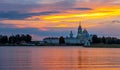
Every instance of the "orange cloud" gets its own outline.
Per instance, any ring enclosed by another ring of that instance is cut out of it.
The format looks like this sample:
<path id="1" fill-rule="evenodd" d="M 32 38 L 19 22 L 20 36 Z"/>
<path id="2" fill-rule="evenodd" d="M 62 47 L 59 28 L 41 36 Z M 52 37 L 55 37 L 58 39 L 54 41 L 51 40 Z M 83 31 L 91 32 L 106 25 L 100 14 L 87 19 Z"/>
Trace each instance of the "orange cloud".
<path id="1" fill-rule="evenodd" d="M 66 10 L 65 9 L 63 13 L 59 13 L 47 15 L 37 16 L 33 16 L 28 18 L 24 20 L 5 20 L 1 21 L 2 23 L 7 24 L 12 24 L 19 28 L 38 28 L 42 30 L 46 30 L 45 27 L 76 27 L 78 26 L 78 22 L 81 21 L 83 21 L 84 27 L 86 28 L 98 26 L 100 25 L 96 23 L 98 23 L 98 22 L 103 20 L 105 18 L 107 19 L 108 17 L 110 21 L 113 17 L 115 17 L 120 16 L 120 6 L 111 6 L 113 7 L 109 6 L 111 7 L 105 6 L 107 7 L 103 6 L 101 7 L 97 7 L 92 10 L 83 11 L 79 10 L 72 10 L 70 9 Z M 87 23 L 87 21 L 89 21 L 92 23 Z M 97 24 L 92 24 L 95 23 Z M 36 19 L 38 20 L 35 20 Z"/>

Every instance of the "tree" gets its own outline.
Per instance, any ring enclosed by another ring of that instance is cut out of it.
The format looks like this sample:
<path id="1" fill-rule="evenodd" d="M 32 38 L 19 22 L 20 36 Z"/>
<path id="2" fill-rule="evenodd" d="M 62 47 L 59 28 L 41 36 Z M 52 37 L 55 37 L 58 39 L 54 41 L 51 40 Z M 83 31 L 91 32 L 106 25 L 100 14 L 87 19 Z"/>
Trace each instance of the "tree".
<path id="1" fill-rule="evenodd" d="M 21 40 L 20 35 L 18 34 L 14 36 L 16 37 L 15 38 L 16 44 L 20 44 Z"/>
<path id="2" fill-rule="evenodd" d="M 97 35 L 93 35 L 92 39 L 93 43 L 99 43 L 99 39 Z"/>
<path id="3" fill-rule="evenodd" d="M 59 39 L 59 44 L 65 44 L 65 40 L 64 37 L 61 36 Z"/>
<path id="4" fill-rule="evenodd" d="M 102 43 L 104 43 L 105 45 L 106 41 L 106 40 L 104 36 L 102 38 Z"/>
<path id="5" fill-rule="evenodd" d="M 18 35 L 14 35 L 7 37 L 9 36 L 4 35 L 0 35 L 0 44 L 4 44 L 8 43 L 11 44 L 19 44 L 23 41 L 27 43 L 31 42 L 32 38 L 28 33 L 27 35 L 21 34 L 23 35 L 16 34 Z"/>
<path id="6" fill-rule="evenodd" d="M 0 35 L 0 45 L 2 42 L 2 35 Z"/>
<path id="7" fill-rule="evenodd" d="M 4 44 L 8 43 L 8 37 L 6 36 L 2 36 L 1 41 L 2 44 Z"/>
<path id="8" fill-rule="evenodd" d="M 9 38 L 9 42 L 10 44 L 14 44 L 15 42 L 15 36 L 10 36 Z"/>
<path id="9" fill-rule="evenodd" d="M 32 38 L 29 34 L 27 34 L 25 39 L 27 40 L 24 40 L 28 43 L 31 42 Z"/>

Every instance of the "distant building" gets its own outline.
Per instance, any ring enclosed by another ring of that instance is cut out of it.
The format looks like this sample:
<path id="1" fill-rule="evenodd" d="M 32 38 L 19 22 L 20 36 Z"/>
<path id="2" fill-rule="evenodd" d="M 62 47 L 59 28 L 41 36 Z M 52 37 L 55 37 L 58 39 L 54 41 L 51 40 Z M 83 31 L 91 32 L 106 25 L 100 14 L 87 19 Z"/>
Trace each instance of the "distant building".
<path id="1" fill-rule="evenodd" d="M 59 43 L 59 38 L 55 37 L 48 37 L 50 38 L 46 38 L 42 40 L 47 44 L 51 44 L 58 45 Z"/>
<path id="2" fill-rule="evenodd" d="M 72 36 L 74 35 L 72 31 L 70 31 L 69 37 L 64 38 L 65 42 L 65 44 L 78 45 L 90 46 L 90 44 L 92 41 L 92 35 L 89 35 L 88 31 L 85 29 L 83 30 L 81 26 L 81 23 L 78 28 L 77 36 L 76 37 Z M 43 39 L 44 42 L 48 44 L 59 44 L 59 38 L 52 37 L 51 39 L 50 37 L 48 38 Z"/>

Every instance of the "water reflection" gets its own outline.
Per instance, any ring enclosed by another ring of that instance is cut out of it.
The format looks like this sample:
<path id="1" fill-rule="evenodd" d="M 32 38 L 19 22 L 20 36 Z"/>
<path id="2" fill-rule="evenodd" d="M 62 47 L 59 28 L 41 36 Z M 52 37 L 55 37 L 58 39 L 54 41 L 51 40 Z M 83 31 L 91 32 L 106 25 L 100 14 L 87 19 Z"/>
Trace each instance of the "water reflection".
<path id="1" fill-rule="evenodd" d="M 20 48 L 21 49 L 17 48 L 8 48 L 10 49 L 4 48 L 0 48 L 0 70 L 30 70 L 32 68 L 31 63 L 32 65 L 31 56 L 31 51 Z"/>
<path id="2" fill-rule="evenodd" d="M 12 47 L 14 48 L 9 47 L 7 48 L 0 48 L 0 70 L 120 70 L 120 55 L 119 57 L 120 52 L 119 49 L 99 49 L 95 49 L 89 48 L 91 49 L 81 48 L 67 48 L 69 47 L 63 48 L 64 47 L 58 48 L 25 48 L 18 48 Z"/>
<path id="3" fill-rule="evenodd" d="M 79 56 L 79 67 L 80 69 L 89 70 L 120 70 L 120 59 L 119 61 L 120 58 L 119 53 L 120 55 L 119 49 L 86 49 L 79 51 L 79 55 L 83 55 L 81 56 Z"/>

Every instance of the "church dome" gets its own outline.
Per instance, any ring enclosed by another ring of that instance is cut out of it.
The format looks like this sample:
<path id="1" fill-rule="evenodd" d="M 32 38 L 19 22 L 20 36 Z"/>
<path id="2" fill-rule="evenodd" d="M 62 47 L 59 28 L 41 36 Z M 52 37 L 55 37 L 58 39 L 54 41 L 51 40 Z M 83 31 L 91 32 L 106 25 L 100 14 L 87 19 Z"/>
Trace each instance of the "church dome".
<path id="1" fill-rule="evenodd" d="M 85 28 L 83 31 L 83 36 L 85 37 L 89 37 L 89 34 L 87 30 Z"/>
<path id="2" fill-rule="evenodd" d="M 83 33 L 87 33 L 89 32 L 85 29 L 84 28 Z"/>

